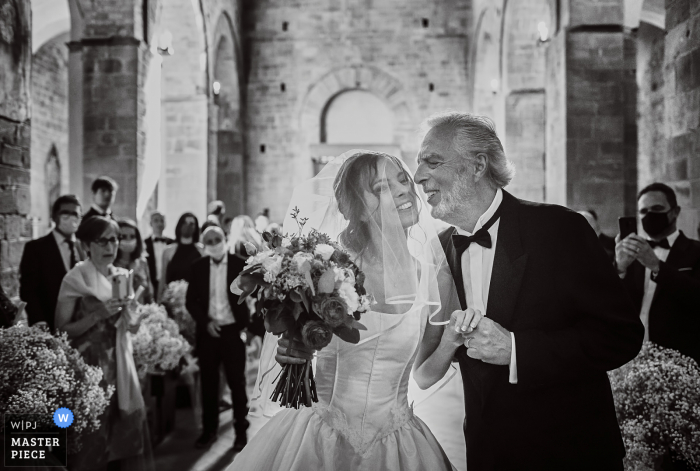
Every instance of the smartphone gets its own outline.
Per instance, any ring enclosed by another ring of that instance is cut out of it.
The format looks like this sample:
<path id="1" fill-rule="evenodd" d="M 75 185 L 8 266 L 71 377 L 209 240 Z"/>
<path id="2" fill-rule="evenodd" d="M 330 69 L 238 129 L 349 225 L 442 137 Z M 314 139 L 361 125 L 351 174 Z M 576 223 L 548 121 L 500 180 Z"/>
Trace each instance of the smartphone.
<path id="1" fill-rule="evenodd" d="M 126 299 L 131 297 L 134 295 L 133 286 L 133 271 L 129 270 L 128 274 L 117 274 L 112 276 L 112 297 L 115 299 Z"/>
<path id="2" fill-rule="evenodd" d="M 619 225 L 620 236 L 620 240 L 624 239 L 632 233 L 636 233 L 637 227 L 637 222 L 636 217 L 632 216 L 627 216 L 625 217 L 619 217 L 618 221 Z"/>

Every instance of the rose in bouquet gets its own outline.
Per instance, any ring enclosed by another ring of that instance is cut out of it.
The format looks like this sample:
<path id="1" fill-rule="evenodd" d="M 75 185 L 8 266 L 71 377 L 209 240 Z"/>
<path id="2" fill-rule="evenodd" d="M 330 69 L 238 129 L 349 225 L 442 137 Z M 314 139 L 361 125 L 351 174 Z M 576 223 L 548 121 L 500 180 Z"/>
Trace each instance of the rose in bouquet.
<path id="1" fill-rule="evenodd" d="M 274 334 L 298 339 L 311 349 L 320 350 L 327 346 L 335 334 L 346 342 L 358 343 L 360 338 L 359 330 L 365 329 L 359 322 L 361 314 L 368 311 L 372 302 L 363 285 L 365 276 L 351 260 L 349 255 L 326 235 L 313 230 L 306 237 L 301 234 L 305 220 L 298 218 L 298 209 L 291 214 L 300 226 L 299 234 L 283 236 L 264 233 L 265 247 L 259 252 L 251 245 L 246 246 L 250 256 L 246 263 L 246 267 L 232 284 L 231 290 L 240 296 L 239 302 L 243 302 L 249 296 L 256 296 L 262 303 L 262 313 L 266 330 Z M 308 360 L 304 365 L 284 365 L 272 398 L 288 407 L 296 407 L 300 404 L 310 406 L 312 401 L 317 401 L 311 368 L 311 364 Z"/>
<path id="2" fill-rule="evenodd" d="M 667 466 L 673 461 L 684 463 L 683 469 L 700 469 L 700 369 L 695 361 L 674 350 L 664 348 L 649 342 L 645 342 L 639 355 L 626 365 L 609 373 L 618 419 L 626 449 L 625 470 L 654 469 L 663 463 Z"/>
<path id="3" fill-rule="evenodd" d="M 188 311 L 185 306 L 188 283 L 183 280 L 180 280 L 169 283 L 163 295 L 162 303 L 168 312 L 175 321 L 179 327 L 180 333 L 193 345 L 195 341 L 196 323 Z"/>
<path id="4" fill-rule="evenodd" d="M 164 307 L 156 304 L 147 304 L 138 306 L 137 313 L 141 320 L 138 331 L 132 335 L 132 341 L 134 358 L 140 377 L 148 373 L 159 374 L 176 369 L 183 357 L 191 351 L 191 346 L 181 334 L 177 323 L 167 315 Z"/>
<path id="5" fill-rule="evenodd" d="M 66 407 L 74 413 L 74 419 L 69 436 L 68 449 L 71 454 L 81 449 L 81 438 L 90 432 L 97 430 L 100 425 L 99 417 L 107 407 L 115 388 L 110 385 L 105 389 L 99 385 L 104 374 L 100 368 L 86 364 L 80 353 L 70 345 L 66 333 L 56 337 L 46 330 L 39 327 L 28 327 L 24 325 L 17 325 L 4 329 L 0 329 L 0 415 L 7 413 L 35 413 L 45 415 L 49 424 L 56 409 Z"/>

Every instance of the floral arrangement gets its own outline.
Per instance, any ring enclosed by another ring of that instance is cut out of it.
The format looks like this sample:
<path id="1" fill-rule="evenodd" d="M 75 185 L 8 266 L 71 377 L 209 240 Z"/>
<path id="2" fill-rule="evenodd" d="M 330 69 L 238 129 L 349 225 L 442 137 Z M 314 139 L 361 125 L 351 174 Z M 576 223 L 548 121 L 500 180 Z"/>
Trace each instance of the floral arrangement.
<path id="1" fill-rule="evenodd" d="M 196 324 L 193 318 L 186 308 L 186 297 L 188 286 L 188 282 L 181 280 L 170 282 L 163 295 L 162 303 L 179 327 L 180 332 L 192 345 L 195 342 Z"/>
<path id="2" fill-rule="evenodd" d="M 141 378 L 148 373 L 159 374 L 176 369 L 184 355 L 190 352 L 191 346 L 181 334 L 177 323 L 167 315 L 164 307 L 156 304 L 148 304 L 137 307 L 137 316 L 141 318 L 141 322 L 138 331 L 132 335 L 133 353 L 138 372 Z"/>
<path id="3" fill-rule="evenodd" d="M 66 332 L 56 337 L 45 329 L 37 326 L 31 327 L 20 324 L 4 329 L 0 329 L 0 415 L 7 413 L 34 413 L 46 415 L 48 424 L 56 408 L 65 407 L 74 412 L 74 419 L 69 436 L 68 451 L 73 454 L 81 449 L 81 437 L 90 432 L 97 430 L 100 425 L 99 417 L 107 407 L 115 388 L 111 385 L 105 390 L 100 385 L 104 373 L 99 367 L 87 365 L 79 352 L 70 346 Z"/>
<path id="4" fill-rule="evenodd" d="M 617 415 L 627 452 L 625 459 L 625 470 L 655 469 L 663 461 L 680 461 L 685 463 L 687 469 L 700 469 L 700 369 L 695 361 L 674 350 L 664 348 L 649 342 L 645 342 L 639 355 L 632 361 L 620 368 L 609 373 L 614 397 Z"/>
<path id="5" fill-rule="evenodd" d="M 248 296 L 255 296 L 262 301 L 262 313 L 266 330 L 274 334 L 299 339 L 311 349 L 318 350 L 325 348 L 335 334 L 346 342 L 358 343 L 360 338 L 359 330 L 366 329 L 359 322 L 361 315 L 369 310 L 373 301 L 363 287 L 365 276 L 351 260 L 349 255 L 326 235 L 313 230 L 306 236 L 301 235 L 306 219 L 300 217 L 296 207 L 291 215 L 299 227 L 299 234 L 282 236 L 267 232 L 263 234 L 265 245 L 260 253 L 252 244 L 245 245 L 249 255 L 245 268 L 232 284 L 231 290 L 240 296 L 239 302 L 244 302 Z M 317 401 L 310 361 L 302 365 L 284 365 L 272 398 L 287 407 L 298 407 L 301 403 L 310 406 L 312 401 Z"/>

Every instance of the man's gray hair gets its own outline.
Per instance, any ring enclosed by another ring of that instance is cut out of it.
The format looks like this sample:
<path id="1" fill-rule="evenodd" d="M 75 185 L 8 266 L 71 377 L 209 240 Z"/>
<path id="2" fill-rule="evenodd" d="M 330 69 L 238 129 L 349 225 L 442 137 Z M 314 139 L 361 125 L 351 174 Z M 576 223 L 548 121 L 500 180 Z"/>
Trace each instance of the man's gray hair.
<path id="1" fill-rule="evenodd" d="M 453 137 L 452 148 L 464 157 L 471 158 L 480 153 L 487 155 L 487 178 L 495 185 L 500 188 L 507 186 L 515 175 L 515 167 L 506 157 L 500 140 L 497 135 L 494 122 L 487 117 L 454 111 L 433 114 L 424 122 L 423 127 L 426 132 L 433 128 L 439 127 L 453 131 Z"/>

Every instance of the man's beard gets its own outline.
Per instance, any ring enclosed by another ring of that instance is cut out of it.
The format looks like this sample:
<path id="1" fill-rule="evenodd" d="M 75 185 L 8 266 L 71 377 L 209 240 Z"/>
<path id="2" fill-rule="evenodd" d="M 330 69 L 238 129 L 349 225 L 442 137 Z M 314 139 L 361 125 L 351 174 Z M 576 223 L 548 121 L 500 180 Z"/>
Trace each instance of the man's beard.
<path id="1" fill-rule="evenodd" d="M 471 196 L 475 193 L 466 180 L 466 175 L 462 178 L 458 178 L 450 189 L 445 192 L 441 191 L 441 198 L 439 203 L 431 209 L 431 214 L 434 218 L 442 220 L 449 223 L 454 217 L 455 213 L 459 212 L 459 208 L 471 200 Z"/>

